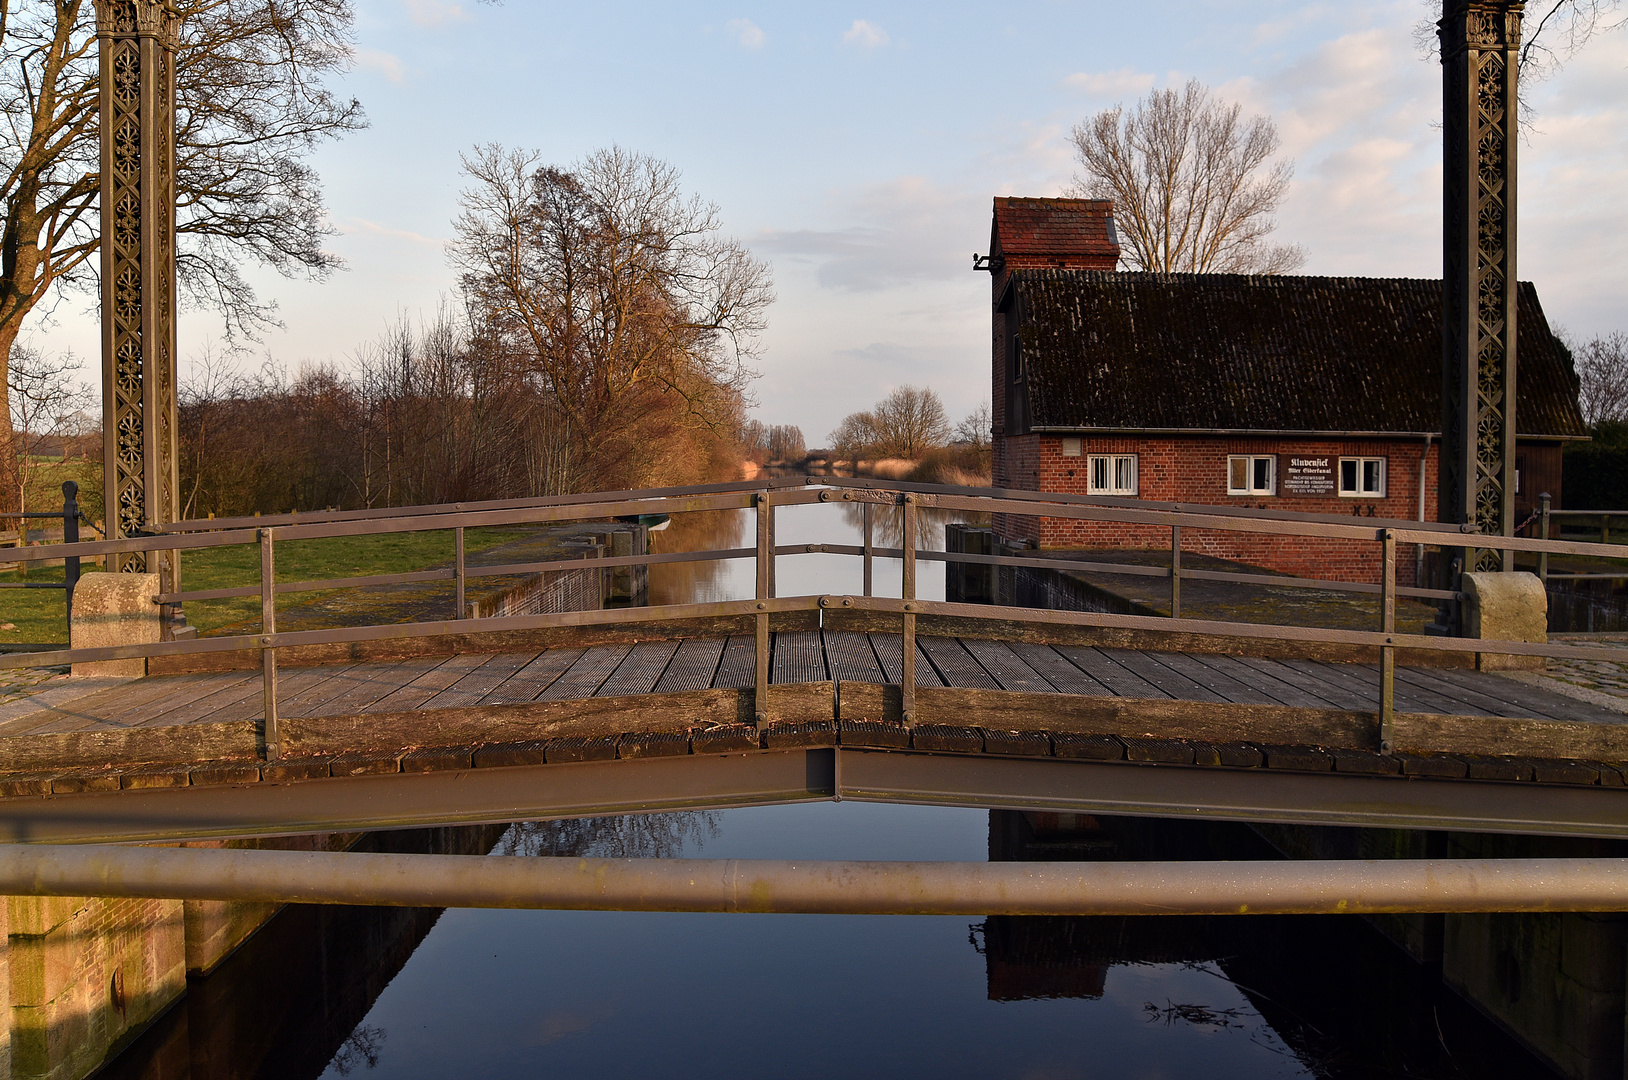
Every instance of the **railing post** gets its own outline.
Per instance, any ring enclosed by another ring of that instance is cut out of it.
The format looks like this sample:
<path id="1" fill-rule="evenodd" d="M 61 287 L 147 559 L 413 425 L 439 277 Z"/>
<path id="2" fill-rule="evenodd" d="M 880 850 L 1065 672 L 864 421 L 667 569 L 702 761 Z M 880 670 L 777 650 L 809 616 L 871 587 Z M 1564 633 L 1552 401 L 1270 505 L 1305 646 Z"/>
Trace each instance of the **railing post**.
<path id="1" fill-rule="evenodd" d="M 76 498 L 78 486 L 74 481 L 68 480 L 61 485 L 64 501 L 63 507 L 64 543 L 70 544 L 79 542 L 78 518 L 79 510 Z M 65 610 L 71 634 L 73 601 L 74 592 L 80 576 L 80 557 L 75 556 L 64 559 L 64 576 Z"/>
<path id="2" fill-rule="evenodd" d="M 1380 630 L 1386 637 L 1386 644 L 1381 646 L 1380 678 L 1380 748 L 1382 753 L 1392 753 L 1393 745 L 1395 663 L 1395 647 L 1390 643 L 1395 631 L 1396 577 L 1396 541 L 1394 531 L 1387 529 L 1381 531 L 1382 559 L 1382 581 Z"/>
<path id="3" fill-rule="evenodd" d="M 1544 492 L 1539 495 L 1541 505 L 1540 514 L 1540 538 L 1546 541 L 1550 538 L 1551 506 L 1551 494 Z M 1548 575 L 1548 551 L 1542 551 L 1539 555 L 1539 562 L 1538 575 L 1546 587 Z"/>
<path id="4" fill-rule="evenodd" d="M 916 616 L 912 609 L 916 594 L 917 505 L 915 493 L 904 493 L 903 498 L 902 554 L 903 558 L 902 583 L 902 596 L 906 610 L 902 618 L 901 710 L 903 723 L 908 726 L 915 724 Z"/>
<path id="5" fill-rule="evenodd" d="M 1170 581 L 1171 615 L 1173 619 L 1181 619 L 1181 525 L 1172 525 L 1172 548 Z"/>
<path id="6" fill-rule="evenodd" d="M 277 669 L 275 649 L 270 647 L 271 637 L 276 633 L 274 551 L 273 529 L 265 528 L 258 531 L 261 564 L 262 636 L 262 666 L 266 754 L 268 760 L 275 759 L 280 754 L 277 708 Z"/>
<path id="7" fill-rule="evenodd" d="M 455 556 L 455 618 L 460 620 L 466 618 L 465 540 L 464 527 L 455 527 L 454 532 Z"/>
<path id="8" fill-rule="evenodd" d="M 873 504 L 866 502 L 863 506 L 863 596 L 870 597 L 873 593 L 873 561 L 874 553 L 873 530 Z"/>
<path id="9" fill-rule="evenodd" d="M 770 627 L 766 601 L 772 596 L 773 535 L 772 512 L 769 502 L 770 496 L 767 491 L 756 494 L 756 595 L 757 601 L 754 684 L 754 710 L 757 727 L 761 731 L 769 726 L 770 638 Z"/>

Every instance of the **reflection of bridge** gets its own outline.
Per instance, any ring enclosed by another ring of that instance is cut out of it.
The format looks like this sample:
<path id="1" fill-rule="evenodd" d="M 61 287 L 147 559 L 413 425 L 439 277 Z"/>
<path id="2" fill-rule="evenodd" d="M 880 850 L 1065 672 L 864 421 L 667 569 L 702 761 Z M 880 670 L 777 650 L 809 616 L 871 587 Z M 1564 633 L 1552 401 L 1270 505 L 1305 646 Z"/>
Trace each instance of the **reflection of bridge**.
<path id="1" fill-rule="evenodd" d="M 654 607 L 277 632 L 275 596 L 316 584 L 263 581 L 255 588 L 163 596 L 167 603 L 230 592 L 262 595 L 266 633 L 9 656 L 4 667 L 145 657 L 155 675 L 52 705 L 60 687 L 0 713 L 5 765 L 0 818 L 7 840 L 66 841 L 238 836 L 841 798 L 1324 823 L 1603 836 L 1628 835 L 1621 812 L 1628 733 L 1621 715 L 1464 665 L 1475 653 L 1620 658 L 1621 650 L 1396 634 L 1395 597 L 1453 595 L 1395 587 L 1396 544 L 1451 542 L 1439 527 L 1055 496 L 799 478 L 791 482 L 290 518 L 179 523 L 160 536 L 40 548 L 41 558 L 257 544 L 268 572 L 278 543 L 323 537 L 756 507 L 758 541 L 752 548 L 555 562 L 528 569 L 629 566 L 753 557 L 758 570 L 755 599 Z M 1373 544 L 1380 585 L 1313 584 L 1380 594 L 1374 631 L 1039 610 L 915 599 L 917 561 L 1057 567 L 1057 560 L 916 550 L 920 507 L 1165 525 L 1192 544 L 1207 530 L 1266 532 Z M 813 550 L 903 561 L 903 596 L 775 596 L 773 559 Z M 829 502 L 902 507 L 902 549 L 864 545 L 775 545 L 775 507 Z M 1598 545 L 1477 536 L 1476 543 L 1533 551 L 1609 554 Z M 467 571 L 461 558 L 447 576 L 460 594 Z M 375 584 L 424 573 L 323 583 Z"/>

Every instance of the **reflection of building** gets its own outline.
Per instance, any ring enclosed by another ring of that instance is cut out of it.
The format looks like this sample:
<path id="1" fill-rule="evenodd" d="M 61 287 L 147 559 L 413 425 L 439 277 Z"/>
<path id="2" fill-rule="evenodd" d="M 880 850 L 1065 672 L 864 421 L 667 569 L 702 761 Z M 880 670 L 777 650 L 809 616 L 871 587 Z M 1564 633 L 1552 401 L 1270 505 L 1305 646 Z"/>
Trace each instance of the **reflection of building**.
<path id="1" fill-rule="evenodd" d="M 1441 423 L 1442 289 L 1440 280 L 1119 273 L 1111 204 L 1103 200 L 996 198 L 992 238 L 994 485 L 1008 488 L 1405 519 L 1436 519 L 1436 472 Z M 1517 521 L 1526 517 L 1543 491 L 1559 506 L 1561 444 L 1585 436 L 1570 357 L 1550 331 L 1531 283 L 1519 288 Z M 1192 549 L 1307 576 L 1361 579 L 1375 574 L 1371 544 L 1342 553 L 1321 542 L 1314 551 L 1287 539 L 1230 534 L 1193 537 Z M 996 519 L 999 535 L 1048 547 L 1168 547 L 1168 529 L 1029 518 Z M 1413 559 L 1400 563 L 1411 584 Z"/>

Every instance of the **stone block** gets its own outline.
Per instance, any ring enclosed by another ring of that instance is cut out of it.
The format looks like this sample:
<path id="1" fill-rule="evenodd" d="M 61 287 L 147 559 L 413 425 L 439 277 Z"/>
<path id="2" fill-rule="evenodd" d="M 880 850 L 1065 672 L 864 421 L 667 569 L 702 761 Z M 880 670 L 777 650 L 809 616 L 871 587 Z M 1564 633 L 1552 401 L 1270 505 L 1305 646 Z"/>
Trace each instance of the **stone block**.
<path id="1" fill-rule="evenodd" d="M 1465 595 L 1463 615 L 1465 637 L 1487 640 L 1539 643 L 1547 643 L 1547 597 L 1542 583 L 1535 575 L 1523 572 L 1507 573 L 1463 573 L 1461 589 Z M 1488 653 L 1477 654 L 1477 666 L 1482 670 L 1539 670 L 1545 666 L 1544 658 Z"/>
<path id="2" fill-rule="evenodd" d="M 73 615 L 70 631 L 71 647 L 77 649 L 155 643 L 162 638 L 161 608 L 152 600 L 160 591 L 158 574 L 118 573 L 90 573 L 81 578 L 74 592 Z M 136 658 L 72 664 L 73 676 L 115 676 L 140 677 L 146 675 L 146 659 Z"/>

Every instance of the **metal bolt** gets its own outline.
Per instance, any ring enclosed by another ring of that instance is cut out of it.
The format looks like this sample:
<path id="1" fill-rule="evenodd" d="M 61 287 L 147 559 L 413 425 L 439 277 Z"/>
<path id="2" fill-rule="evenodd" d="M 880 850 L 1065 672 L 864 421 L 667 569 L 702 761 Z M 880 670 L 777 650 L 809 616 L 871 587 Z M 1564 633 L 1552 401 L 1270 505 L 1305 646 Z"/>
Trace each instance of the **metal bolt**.
<path id="1" fill-rule="evenodd" d="M 850 597 L 843 597 L 842 603 L 844 607 L 851 607 L 853 604 L 853 599 Z"/>
<path id="2" fill-rule="evenodd" d="M 759 611 L 768 609 L 766 603 L 760 602 L 757 604 L 757 608 Z"/>
<path id="3" fill-rule="evenodd" d="M 269 636 L 262 636 L 258 641 L 264 646 L 269 646 L 273 639 Z"/>
<path id="4" fill-rule="evenodd" d="M 819 500 L 822 502 L 828 502 L 833 500 L 836 494 L 828 488 L 819 492 Z"/>

